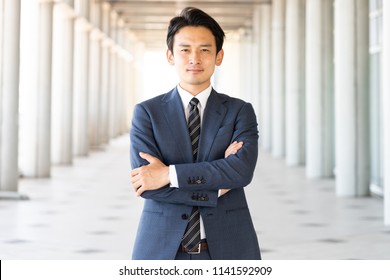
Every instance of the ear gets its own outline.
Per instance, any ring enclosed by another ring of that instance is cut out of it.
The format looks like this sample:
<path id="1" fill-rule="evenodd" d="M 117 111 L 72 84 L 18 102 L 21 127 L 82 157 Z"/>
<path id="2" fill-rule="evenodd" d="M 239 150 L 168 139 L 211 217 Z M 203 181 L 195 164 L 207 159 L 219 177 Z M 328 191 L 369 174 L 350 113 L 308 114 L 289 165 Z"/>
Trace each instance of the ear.
<path id="1" fill-rule="evenodd" d="M 224 52 L 222 48 L 217 54 L 216 59 L 216 66 L 220 66 L 222 63 L 224 55 Z"/>
<path id="2" fill-rule="evenodd" d="M 169 64 L 173 66 L 175 63 L 173 54 L 170 49 L 167 49 L 166 54 L 167 60 L 169 63 Z"/>

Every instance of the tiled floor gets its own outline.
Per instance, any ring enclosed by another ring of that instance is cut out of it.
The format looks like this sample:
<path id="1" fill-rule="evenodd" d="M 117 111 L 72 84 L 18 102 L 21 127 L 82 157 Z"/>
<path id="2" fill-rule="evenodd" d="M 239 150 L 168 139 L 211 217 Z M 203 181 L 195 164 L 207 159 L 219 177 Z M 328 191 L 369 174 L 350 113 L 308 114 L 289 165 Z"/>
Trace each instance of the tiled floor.
<path id="1" fill-rule="evenodd" d="M 20 193 L 28 195 L 30 199 L 23 201 L 0 200 L 0 259 L 129 259 L 142 206 L 142 199 L 136 197 L 129 185 L 128 136 L 124 136 L 115 140 L 103 151 L 94 151 L 89 157 L 76 159 L 72 167 L 57 166 L 52 169 L 52 179 L 23 179 L 20 183 Z M 304 174 L 304 168 L 287 168 L 283 160 L 274 159 L 264 152 L 260 155 L 254 182 L 247 189 L 247 195 L 255 225 L 257 230 L 264 259 L 390 259 L 390 227 L 383 227 L 383 201 L 378 198 L 337 198 L 334 193 L 334 180 L 306 180 Z"/>

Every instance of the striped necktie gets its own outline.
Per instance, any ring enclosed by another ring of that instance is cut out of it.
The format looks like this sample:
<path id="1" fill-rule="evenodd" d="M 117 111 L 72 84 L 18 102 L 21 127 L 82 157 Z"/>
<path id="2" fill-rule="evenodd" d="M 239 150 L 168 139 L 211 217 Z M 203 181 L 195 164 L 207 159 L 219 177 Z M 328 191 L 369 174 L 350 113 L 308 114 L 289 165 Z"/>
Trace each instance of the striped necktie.
<path id="1" fill-rule="evenodd" d="M 187 227 L 182 240 L 182 244 L 187 251 L 191 251 L 197 248 L 200 242 L 200 216 L 199 209 L 196 205 L 192 209 L 191 215 L 188 221 Z M 193 160 L 195 163 L 197 156 L 198 150 L 198 146 L 200 134 L 200 118 L 198 106 L 199 100 L 195 97 L 190 100 L 190 110 L 188 120 L 188 125 L 189 133 L 192 145 L 193 156 Z"/>

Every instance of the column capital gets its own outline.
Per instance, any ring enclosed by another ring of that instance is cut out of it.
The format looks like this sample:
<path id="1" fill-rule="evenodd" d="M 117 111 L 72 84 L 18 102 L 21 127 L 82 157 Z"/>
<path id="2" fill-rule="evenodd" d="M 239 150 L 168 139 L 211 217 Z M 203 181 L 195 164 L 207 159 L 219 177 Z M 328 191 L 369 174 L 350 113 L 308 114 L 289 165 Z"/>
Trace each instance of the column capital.
<path id="1" fill-rule="evenodd" d="M 60 8 L 63 12 L 63 16 L 61 16 L 65 19 L 72 19 L 76 18 L 76 14 L 75 11 L 72 6 L 69 5 L 69 4 L 62 1 L 56 0 L 55 4 L 55 8 L 56 7 Z"/>
<path id="2" fill-rule="evenodd" d="M 103 38 L 102 43 L 103 41 L 103 47 L 109 48 L 114 45 L 114 41 L 109 37 L 106 34 Z"/>
<path id="3" fill-rule="evenodd" d="M 99 29 L 95 27 L 92 27 L 90 33 L 91 33 L 90 36 L 91 40 L 100 40 L 104 38 L 104 36 L 103 32 Z"/>
<path id="4" fill-rule="evenodd" d="M 75 19 L 76 23 L 80 26 L 83 31 L 88 32 L 92 29 L 92 25 L 88 20 L 81 16 L 76 16 Z"/>

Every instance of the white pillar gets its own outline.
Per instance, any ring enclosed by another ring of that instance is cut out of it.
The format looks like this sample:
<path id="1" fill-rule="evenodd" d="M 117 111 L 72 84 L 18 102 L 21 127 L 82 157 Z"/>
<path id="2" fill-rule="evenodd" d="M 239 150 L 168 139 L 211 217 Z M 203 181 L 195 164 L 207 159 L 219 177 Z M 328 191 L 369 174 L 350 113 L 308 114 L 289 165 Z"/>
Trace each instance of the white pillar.
<path id="1" fill-rule="evenodd" d="M 129 31 L 127 31 L 126 42 L 126 47 L 127 51 L 126 62 L 125 86 L 126 92 L 126 100 L 124 106 L 124 111 L 126 112 L 125 127 L 125 132 L 129 132 L 131 120 L 133 113 L 133 108 L 135 104 L 134 101 L 135 94 L 134 93 L 134 82 L 133 59 L 134 61 L 133 54 L 132 50 L 133 50 L 132 42 L 133 34 Z"/>
<path id="2" fill-rule="evenodd" d="M 109 141 L 109 110 L 110 106 L 109 102 L 110 88 L 110 79 L 111 75 L 110 66 L 110 51 L 112 42 L 108 35 L 110 31 L 110 6 L 105 3 L 102 7 L 102 30 L 105 35 L 104 36 L 101 41 L 102 47 L 101 70 L 101 109 L 100 136 L 103 144 L 107 144 Z"/>
<path id="3" fill-rule="evenodd" d="M 353 0 L 335 0 L 335 112 L 336 138 L 336 193 L 340 196 L 363 196 L 369 194 L 369 113 L 369 65 L 368 36 L 369 17 L 368 0 L 357 1 Z"/>
<path id="4" fill-rule="evenodd" d="M 1 42 L 0 53 L 0 114 L 0 191 L 16 193 L 18 190 L 18 110 L 19 92 L 20 34 L 20 6 L 21 4 L 19 0 L 1 0 L 2 4 L 0 8 L 0 14 L 2 22 L 0 25 L 0 44 Z"/>
<path id="5" fill-rule="evenodd" d="M 261 118 L 260 120 L 261 112 L 261 97 L 262 93 L 260 89 L 261 71 L 260 73 L 261 65 L 260 56 L 261 50 L 261 46 L 260 42 L 261 36 L 261 23 L 260 25 L 261 17 L 261 5 L 255 5 L 253 9 L 253 16 L 252 39 L 251 43 L 252 47 L 252 53 L 253 53 L 251 58 L 249 58 L 248 65 L 252 66 L 251 74 L 250 74 L 252 82 L 251 89 L 252 87 L 252 94 L 251 101 L 255 111 L 258 119 L 258 123 L 261 124 Z M 261 146 L 262 143 L 262 133 L 260 133 L 260 137 L 259 142 Z"/>
<path id="6" fill-rule="evenodd" d="M 97 147 L 100 143 L 98 131 L 98 127 L 100 126 L 100 121 L 99 117 L 101 92 L 101 73 L 100 69 L 101 65 L 101 51 L 100 46 L 101 34 L 98 29 L 94 28 L 91 33 L 89 67 L 90 67 L 89 76 L 89 128 L 89 135 L 90 143 L 91 147 Z"/>
<path id="7" fill-rule="evenodd" d="M 330 177 L 333 176 L 334 160 L 334 96 L 333 60 L 333 0 L 307 0 L 306 5 L 306 173 L 307 177 L 312 178 Z"/>
<path id="8" fill-rule="evenodd" d="M 116 69 L 117 75 L 116 74 L 117 93 L 117 97 L 115 109 L 116 114 L 115 117 L 116 127 L 115 136 L 120 136 L 123 132 L 123 109 L 124 83 L 124 48 L 123 50 L 124 35 L 123 30 L 124 26 L 124 22 L 121 20 L 119 20 L 118 24 L 117 41 L 116 39 L 117 47 L 117 51 L 116 55 L 117 59 Z"/>
<path id="9" fill-rule="evenodd" d="M 2 79 L 3 60 L 2 55 L 3 57 L 3 22 L 4 21 L 0 20 L 0 192 L 2 185 L 1 181 L 2 173 L 2 166 L 1 168 L 2 162 L 2 117 L 3 119 L 2 112 L 2 90 L 3 92 L 2 84 L 3 86 Z M 0 0 L 0 18 L 4 18 L 4 1 Z"/>
<path id="10" fill-rule="evenodd" d="M 268 5 L 261 5 L 261 17 L 260 15 L 261 23 L 260 22 L 261 30 L 261 39 L 260 37 L 261 51 L 260 57 L 261 69 L 260 71 L 261 75 L 260 79 L 261 95 L 261 116 L 259 121 L 261 130 L 261 145 L 264 150 L 269 151 L 271 150 L 271 139 L 272 134 L 271 123 L 272 118 L 271 93 L 271 24 L 271 5 L 267 4 Z"/>
<path id="11" fill-rule="evenodd" d="M 87 20 L 88 15 L 87 14 L 88 10 L 86 6 L 86 1 L 81 2 L 80 10 L 77 11 L 78 16 L 75 22 L 74 68 L 74 99 L 73 136 L 73 154 L 77 156 L 88 156 L 89 148 L 88 112 L 89 114 L 88 105 L 88 88 L 89 66 L 89 35 L 90 25 Z"/>
<path id="12" fill-rule="evenodd" d="M 100 145 L 99 131 L 100 121 L 100 111 L 101 89 L 101 41 L 102 35 L 100 29 L 100 23 L 101 15 L 100 4 L 90 2 L 90 17 L 92 22 L 94 26 L 90 33 L 90 40 L 89 65 L 90 69 L 89 74 L 89 138 L 91 147 L 96 147 Z"/>
<path id="13" fill-rule="evenodd" d="M 272 75 L 271 79 L 272 95 L 272 153 L 274 157 L 279 158 L 285 156 L 285 0 L 274 0 L 272 4 Z"/>
<path id="14" fill-rule="evenodd" d="M 117 23 L 118 15 L 113 11 L 111 11 L 110 16 L 111 23 L 110 26 L 110 36 L 113 41 L 113 43 L 110 49 L 110 77 L 109 104 L 110 104 L 109 113 L 109 139 L 116 137 L 117 128 L 116 117 L 116 111 L 117 93 L 118 95 L 117 86 L 118 88 L 117 81 L 117 62 L 118 64 L 116 40 L 117 36 L 117 27 L 118 29 Z"/>
<path id="15" fill-rule="evenodd" d="M 53 91 L 52 102 L 52 162 L 56 164 L 71 164 L 73 157 L 73 65 L 74 31 L 74 13 L 72 7 L 61 3 L 56 3 L 54 10 L 54 19 L 53 46 L 53 84 L 52 91 Z"/>
<path id="16" fill-rule="evenodd" d="M 53 0 L 39 0 L 38 52 L 38 67 L 37 112 L 36 134 L 37 140 L 35 149 L 37 149 L 37 153 L 36 155 L 34 173 L 27 175 L 38 177 L 50 177 L 51 161 L 51 96 L 52 62 L 52 38 L 53 16 Z"/>
<path id="17" fill-rule="evenodd" d="M 20 132 L 21 136 L 20 148 L 21 152 L 20 161 L 20 168 L 24 176 L 33 177 L 49 177 L 51 166 L 51 126 L 52 62 L 52 42 L 53 12 L 53 1 L 48 0 L 30 1 L 24 0 L 22 7 L 23 15 L 28 18 L 22 18 L 23 28 L 22 40 L 26 40 L 21 44 L 22 53 L 21 82 L 21 128 Z"/>
<path id="18" fill-rule="evenodd" d="M 286 35 L 285 74 L 286 82 L 285 86 L 286 102 L 286 137 L 285 141 L 286 149 L 286 163 L 291 166 L 297 166 L 305 163 L 305 0 L 288 0 L 286 3 Z"/>
<path id="19" fill-rule="evenodd" d="M 248 102 L 252 102 L 252 66 L 251 68 L 252 62 L 251 58 L 253 60 L 252 53 L 251 43 L 252 37 L 251 30 L 247 29 L 240 29 L 239 32 L 240 36 L 239 45 L 240 62 L 239 66 L 240 70 L 239 72 L 240 74 L 238 77 L 240 85 L 240 90 L 239 95 L 240 93 L 241 98 Z"/>
<path id="20" fill-rule="evenodd" d="M 390 1 L 383 1 L 383 29 L 382 34 L 383 38 L 382 59 L 382 101 L 383 123 L 383 146 L 384 150 L 383 163 L 383 172 L 384 202 L 384 221 L 385 225 L 390 225 L 390 113 L 389 109 L 390 99 L 390 80 L 388 77 L 388 73 L 390 73 Z"/>

